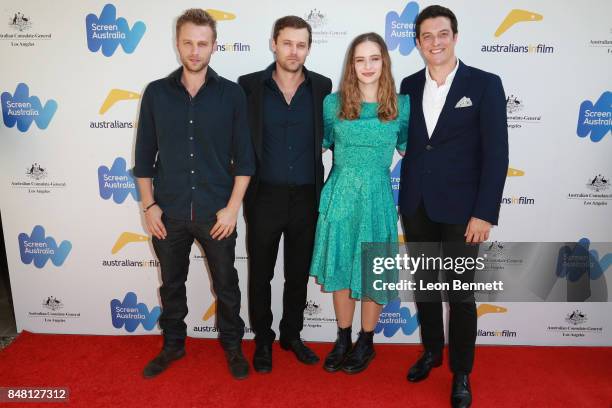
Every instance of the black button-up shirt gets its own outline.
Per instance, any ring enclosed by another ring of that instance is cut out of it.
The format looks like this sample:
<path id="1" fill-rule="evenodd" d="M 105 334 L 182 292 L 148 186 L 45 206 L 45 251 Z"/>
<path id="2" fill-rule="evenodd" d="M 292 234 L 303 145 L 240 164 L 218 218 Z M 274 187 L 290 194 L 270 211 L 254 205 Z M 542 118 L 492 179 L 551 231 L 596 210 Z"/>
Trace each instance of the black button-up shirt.
<path id="1" fill-rule="evenodd" d="M 238 85 L 218 75 L 212 68 L 208 67 L 204 84 L 192 99 L 181 82 L 182 66 L 166 78 L 155 81 L 148 85 L 142 97 L 136 142 L 134 176 L 142 178 L 153 178 L 155 200 L 167 216 L 177 219 L 211 221 L 216 217 L 216 212 L 227 205 L 233 188 L 234 176 L 250 176 L 254 174 L 255 166 L 253 148 L 246 117 L 246 97 Z"/>
<path id="2" fill-rule="evenodd" d="M 265 70 L 264 104 L 263 147 L 261 167 L 259 171 L 259 179 L 266 183 L 280 185 L 303 185 L 315 183 L 314 143 L 314 111 L 311 81 L 308 76 L 308 71 L 304 69 L 305 80 L 300 84 L 290 103 L 287 103 L 282 93 L 272 76 L 276 64 L 272 64 Z"/>

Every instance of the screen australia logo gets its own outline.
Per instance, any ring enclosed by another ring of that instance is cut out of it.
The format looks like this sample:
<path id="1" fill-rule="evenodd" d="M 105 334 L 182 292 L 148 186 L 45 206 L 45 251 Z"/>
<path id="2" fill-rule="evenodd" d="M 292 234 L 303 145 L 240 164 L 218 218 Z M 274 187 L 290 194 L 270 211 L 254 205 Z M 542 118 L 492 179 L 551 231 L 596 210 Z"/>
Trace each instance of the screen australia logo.
<path id="1" fill-rule="evenodd" d="M 122 17 L 117 18 L 117 12 L 114 4 L 106 4 L 99 16 L 93 13 L 86 15 L 86 32 L 88 49 L 92 52 L 97 52 L 101 49 L 103 55 L 107 57 L 112 56 L 118 47 L 121 46 L 125 53 L 129 54 L 133 53 L 143 36 L 146 30 L 146 26 L 141 20 L 134 23 L 131 29 L 126 19 Z"/>
<path id="2" fill-rule="evenodd" d="M 140 201 L 139 195 L 132 172 L 126 168 L 126 160 L 118 156 L 113 163 L 111 169 L 104 165 L 98 167 L 99 194 L 105 200 L 112 198 L 115 203 L 122 204 L 130 194 L 135 201 Z"/>
<path id="3" fill-rule="evenodd" d="M 52 99 L 47 100 L 43 106 L 39 97 L 29 94 L 29 87 L 24 83 L 19 83 L 16 88 L 15 92 L 12 96 L 9 92 L 3 92 L 0 97 L 2 106 L 3 119 L 5 126 L 11 128 L 17 125 L 17 129 L 22 132 L 26 132 L 34 121 L 39 129 L 46 129 L 57 110 L 58 105 L 56 101 Z"/>
<path id="4" fill-rule="evenodd" d="M 141 323 L 145 330 L 149 331 L 153 329 L 157 322 L 161 313 L 161 308 L 158 306 L 153 307 L 150 311 L 146 304 L 138 302 L 137 295 L 133 292 L 128 292 L 124 297 L 123 301 L 116 299 L 112 299 L 110 303 L 112 323 L 115 328 L 119 329 L 123 327 L 129 332 L 134 332 Z"/>
<path id="5" fill-rule="evenodd" d="M 388 12 L 386 16 L 385 29 L 385 41 L 390 51 L 399 49 L 400 54 L 405 56 L 410 54 L 416 46 L 415 40 L 416 34 L 415 19 L 419 12 L 419 5 L 415 2 L 409 2 L 400 14 L 395 11 Z"/>
<path id="6" fill-rule="evenodd" d="M 71 242 L 66 240 L 57 245 L 56 241 L 52 236 L 46 237 L 45 234 L 44 226 L 37 225 L 33 229 L 31 234 L 23 233 L 19 233 L 18 238 L 21 260 L 25 264 L 33 263 L 36 268 L 43 268 L 49 259 L 56 266 L 62 266 L 72 248 Z"/>
<path id="7" fill-rule="evenodd" d="M 591 142 L 600 142 L 608 133 L 612 131 L 612 91 L 604 91 L 594 105 L 591 100 L 586 100 L 581 103 L 579 113 L 577 125 L 577 133 L 578 137 L 584 138 L 590 135 Z"/>
<path id="8" fill-rule="evenodd" d="M 383 333 L 385 337 L 392 337 L 401 329 L 404 335 L 411 335 L 417 328 L 419 324 L 417 314 L 411 315 L 410 309 L 407 307 L 401 307 L 401 302 L 398 298 L 385 305 L 380 315 L 379 320 L 375 328 L 375 333 Z"/>

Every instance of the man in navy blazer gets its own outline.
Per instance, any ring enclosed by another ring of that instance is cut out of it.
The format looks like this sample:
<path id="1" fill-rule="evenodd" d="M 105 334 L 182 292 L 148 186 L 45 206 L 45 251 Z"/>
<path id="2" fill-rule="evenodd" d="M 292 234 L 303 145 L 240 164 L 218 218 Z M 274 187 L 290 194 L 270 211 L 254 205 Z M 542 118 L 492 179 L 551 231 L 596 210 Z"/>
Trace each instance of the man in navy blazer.
<path id="1" fill-rule="evenodd" d="M 457 39 L 457 20 L 452 11 L 440 6 L 431 6 L 422 10 L 416 20 L 416 44 L 426 63 L 426 68 L 404 79 L 401 84 L 401 94 L 409 94 L 411 101 L 408 148 L 402 163 L 399 202 L 404 231 L 409 251 L 433 250 L 439 257 L 441 249 L 444 256 L 477 258 L 478 244 L 488 239 L 491 226 L 497 224 L 508 164 L 508 144 L 505 96 L 500 77 L 466 65 L 457 59 L 454 50 Z M 450 306 L 449 325 L 449 351 L 451 368 L 454 374 L 451 398 L 452 406 L 465 407 L 471 405 L 471 392 L 469 378 L 473 363 L 476 337 L 476 307 L 472 291 L 451 291 L 447 292 Z M 425 351 L 408 373 L 408 380 L 414 382 L 425 379 L 432 368 L 441 365 L 444 342 L 441 296 L 439 292 L 416 293 L 422 340 Z M 472 269 L 464 272 L 444 271 L 447 279 L 460 279 L 464 282 L 473 281 L 474 273 Z M 439 270 L 420 270 L 415 275 L 415 279 L 430 282 L 437 281 Z M 435 244 L 417 245 L 426 242 Z"/>

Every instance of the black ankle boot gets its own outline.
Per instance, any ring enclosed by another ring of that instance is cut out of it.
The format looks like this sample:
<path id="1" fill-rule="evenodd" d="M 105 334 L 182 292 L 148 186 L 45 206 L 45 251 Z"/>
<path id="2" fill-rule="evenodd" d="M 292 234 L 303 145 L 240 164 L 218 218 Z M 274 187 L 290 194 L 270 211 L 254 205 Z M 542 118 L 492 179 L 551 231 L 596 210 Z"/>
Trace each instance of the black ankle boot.
<path id="1" fill-rule="evenodd" d="M 351 336 L 352 326 L 347 328 L 338 328 L 337 338 L 333 348 L 326 358 L 323 366 L 326 371 L 331 372 L 339 371 L 347 355 L 352 350 L 352 341 Z"/>
<path id="2" fill-rule="evenodd" d="M 355 374 L 365 370 L 370 362 L 375 356 L 375 353 L 373 345 L 373 338 L 374 332 L 365 332 L 361 329 L 358 339 L 353 348 L 347 356 L 342 365 L 342 370 L 349 374 Z"/>

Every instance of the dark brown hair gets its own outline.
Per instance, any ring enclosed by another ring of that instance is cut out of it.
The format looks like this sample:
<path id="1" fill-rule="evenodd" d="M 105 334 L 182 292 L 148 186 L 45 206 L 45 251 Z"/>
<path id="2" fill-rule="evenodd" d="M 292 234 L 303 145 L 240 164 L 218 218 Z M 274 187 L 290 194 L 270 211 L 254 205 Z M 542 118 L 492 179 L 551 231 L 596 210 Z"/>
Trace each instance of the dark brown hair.
<path id="1" fill-rule="evenodd" d="M 217 37 L 216 22 L 212 16 L 205 10 L 196 8 L 186 10 L 177 20 L 176 25 L 176 36 L 178 40 L 180 28 L 187 23 L 192 23 L 199 26 L 206 26 L 210 27 L 213 33 L 213 41 L 216 41 Z"/>
<path id="2" fill-rule="evenodd" d="M 362 98 L 358 85 L 358 80 L 355 68 L 355 50 L 358 45 L 364 42 L 369 41 L 376 43 L 380 48 L 382 59 L 382 72 L 379 81 L 378 93 L 377 97 L 378 101 L 378 118 L 382 121 L 389 121 L 398 117 L 398 105 L 396 91 L 394 81 L 391 70 L 391 61 L 387 47 L 382 37 L 375 33 L 371 32 L 357 36 L 352 42 L 348 50 L 346 58 L 339 92 L 341 100 L 340 109 L 338 116 L 342 119 L 351 120 L 359 118 L 361 109 L 361 102 Z"/>
<path id="3" fill-rule="evenodd" d="M 432 18 L 441 17 L 445 17 L 449 19 L 451 24 L 451 28 L 454 35 L 458 34 L 458 24 L 457 19 L 454 13 L 449 9 L 445 7 L 438 5 L 433 5 L 427 7 L 420 12 L 416 18 L 415 22 L 416 30 L 416 38 L 419 39 L 420 37 L 420 27 L 424 20 Z"/>
<path id="4" fill-rule="evenodd" d="M 276 42 L 279 34 L 282 29 L 287 28 L 301 29 L 306 28 L 308 32 L 308 47 L 310 48 L 312 41 L 312 29 L 309 23 L 303 19 L 297 16 L 291 15 L 279 18 L 274 24 L 273 33 L 273 40 Z"/>

